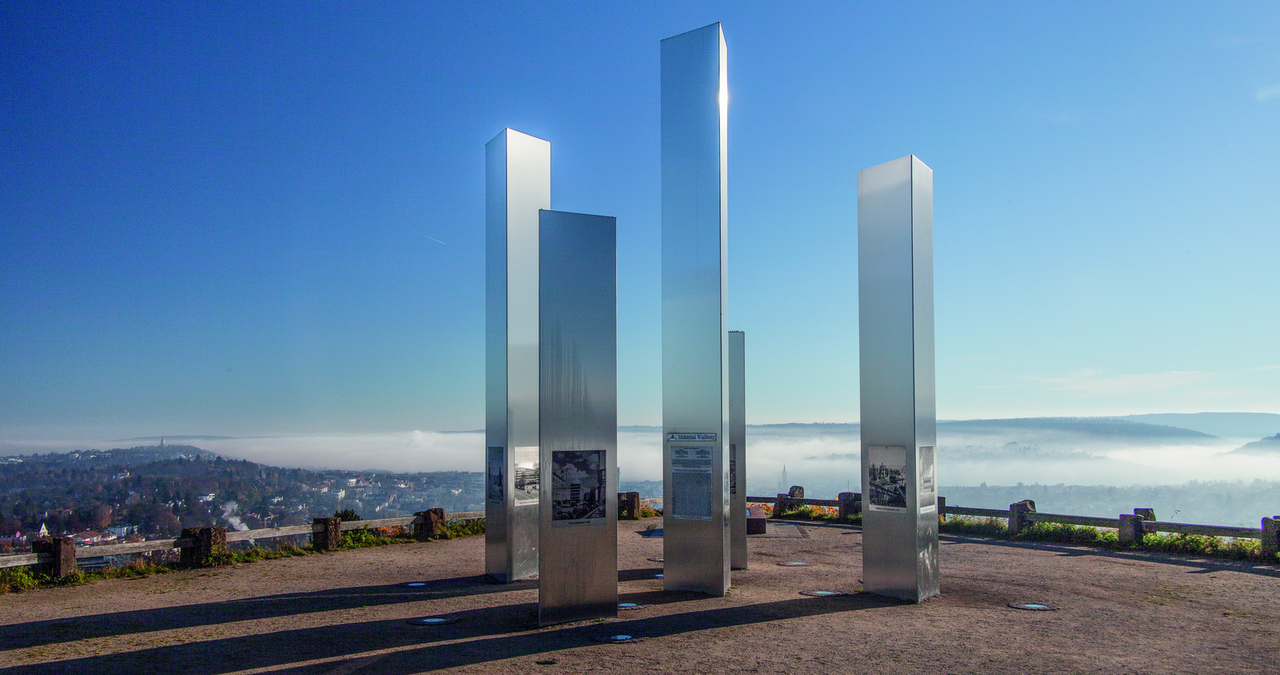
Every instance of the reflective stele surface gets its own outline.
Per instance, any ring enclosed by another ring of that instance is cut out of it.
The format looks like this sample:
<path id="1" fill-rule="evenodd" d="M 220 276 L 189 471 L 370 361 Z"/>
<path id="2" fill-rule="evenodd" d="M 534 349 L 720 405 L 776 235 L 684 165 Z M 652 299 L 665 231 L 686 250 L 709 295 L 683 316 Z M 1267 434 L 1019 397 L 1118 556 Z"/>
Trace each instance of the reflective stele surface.
<path id="1" fill-rule="evenodd" d="M 735 570 L 746 570 L 748 565 L 748 556 L 746 532 L 747 491 L 746 486 L 745 399 L 745 333 L 740 331 L 730 331 L 728 335 L 729 428 L 728 435 L 730 447 L 730 515 L 731 545 L 731 568 Z"/>
<path id="2" fill-rule="evenodd" d="M 723 595 L 730 584 L 730 547 L 727 443 L 725 437 L 728 418 L 726 305 L 727 271 L 726 171 L 727 167 L 727 84 L 726 47 L 719 23 L 661 41 L 662 282 L 663 404 L 664 450 L 664 588 Z"/>
<path id="3" fill-rule="evenodd" d="M 539 620 L 541 625 L 618 615 L 617 581 L 616 226 L 615 218 L 544 210 L 540 214 L 540 348 L 541 358 L 540 403 L 541 493 L 539 563 Z"/>
<path id="4" fill-rule="evenodd" d="M 486 145 L 486 553 L 485 572 L 505 583 L 537 574 L 538 516 L 538 369 L 539 209 L 550 209 L 550 143 L 506 128 Z"/>
<path id="5" fill-rule="evenodd" d="M 932 170 L 912 155 L 858 172 L 858 232 L 860 365 L 864 588 L 871 592 L 917 602 L 939 592 L 936 492 L 932 221 Z"/>

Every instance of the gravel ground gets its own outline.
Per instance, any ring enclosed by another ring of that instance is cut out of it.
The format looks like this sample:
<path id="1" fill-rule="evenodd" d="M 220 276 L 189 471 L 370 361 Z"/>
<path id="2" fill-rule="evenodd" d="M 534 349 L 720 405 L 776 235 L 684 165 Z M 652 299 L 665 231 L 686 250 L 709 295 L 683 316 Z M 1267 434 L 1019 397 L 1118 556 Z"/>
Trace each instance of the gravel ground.
<path id="1" fill-rule="evenodd" d="M 752 538 L 750 570 L 734 572 L 734 586 L 724 599 L 663 590 L 659 578 L 662 540 L 640 537 L 646 523 L 619 523 L 619 600 L 644 604 L 613 619 L 536 628 L 537 581 L 494 586 L 481 580 L 483 538 L 389 546 L 0 596 L 0 673 L 412 673 L 444 669 L 473 673 L 652 672 L 893 673 L 1280 673 L 1280 569 L 1147 554 L 1126 555 L 1066 546 L 1024 544 L 942 535 L 942 595 L 914 606 L 860 592 L 861 534 L 856 527 L 803 524 L 804 537 Z M 1019 600 L 1060 605 L 1059 611 L 1020 611 L 1007 606 Z M 455 621 L 439 626 L 410 626 L 407 619 L 443 615 Z M 626 633 L 642 639 L 629 644 L 601 644 L 595 638 Z M 838 597 L 804 597 L 807 588 L 849 591 Z M 810 563 L 806 568 L 777 565 L 793 559 Z M 397 585 L 409 581 L 429 582 L 418 588 Z"/>

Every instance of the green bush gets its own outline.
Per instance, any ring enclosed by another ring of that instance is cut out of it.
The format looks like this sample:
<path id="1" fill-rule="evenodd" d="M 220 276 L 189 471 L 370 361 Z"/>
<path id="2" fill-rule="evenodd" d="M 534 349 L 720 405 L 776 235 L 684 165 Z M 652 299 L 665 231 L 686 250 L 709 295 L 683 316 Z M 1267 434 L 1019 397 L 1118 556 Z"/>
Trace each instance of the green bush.
<path id="1" fill-rule="evenodd" d="M 809 512 L 809 519 L 817 521 L 835 521 L 839 519 L 839 509 L 835 507 L 810 506 L 806 507 Z"/>
<path id="2" fill-rule="evenodd" d="M 32 573 L 28 567 L 13 567 L 0 569 L 0 594 L 36 589 L 40 584 L 40 580 Z"/>
<path id="3" fill-rule="evenodd" d="M 134 578 L 143 578 L 155 574 L 167 573 L 173 569 L 172 565 L 157 564 L 144 560 L 139 559 L 122 566 L 116 566 L 106 567 L 90 576 L 106 579 L 123 578 L 127 579 Z"/>
<path id="4" fill-rule="evenodd" d="M 265 560 L 307 555 L 313 552 L 310 545 L 300 546 L 287 542 L 283 542 L 273 547 L 255 546 L 239 551 L 223 550 L 201 559 L 201 567 L 213 567 L 236 564 L 249 563 Z"/>
<path id="5" fill-rule="evenodd" d="M 177 564 L 157 564 L 142 560 L 135 560 L 126 565 L 108 567 L 92 572 L 76 571 L 71 575 L 55 578 L 32 567 L 19 567 L 0 570 L 0 594 L 19 591 L 31 590 L 41 587 L 70 586 L 90 583 L 105 579 L 121 579 L 142 578 L 154 574 L 165 573 L 178 568 Z"/>
<path id="6" fill-rule="evenodd" d="M 810 513 L 808 507 L 804 506 L 795 506 L 791 508 L 784 508 L 779 511 L 775 509 L 774 518 L 807 519 Z"/>
<path id="7" fill-rule="evenodd" d="M 341 548 L 357 548 L 371 546 L 375 545 L 378 538 L 376 534 L 366 527 L 356 530 L 349 530 L 341 534 Z"/>
<path id="8" fill-rule="evenodd" d="M 345 522 L 350 521 L 360 521 L 363 519 L 352 509 L 348 508 L 340 511 L 336 511 L 332 517 L 336 517 Z"/>
<path id="9" fill-rule="evenodd" d="M 95 574 L 91 574 L 76 570 L 74 573 L 60 577 L 49 577 L 40 573 L 36 576 L 41 580 L 41 585 L 60 586 L 74 586 L 86 584 L 96 580 L 101 577 Z"/>
<path id="10" fill-rule="evenodd" d="M 237 553 L 227 550 L 215 551 L 201 559 L 199 566 L 204 567 L 215 567 L 234 564 L 239 562 Z"/>
<path id="11" fill-rule="evenodd" d="M 280 557 L 291 557 L 307 555 L 312 552 L 311 545 L 307 544 L 302 546 L 288 542 L 283 542 L 277 545 L 276 550 Z"/>
<path id="12" fill-rule="evenodd" d="M 839 514 L 839 509 L 832 507 L 802 505 L 785 510 L 775 517 L 781 518 L 818 521 L 833 521 L 838 520 Z"/>
<path id="13" fill-rule="evenodd" d="M 1118 546 L 1118 538 L 1115 532 L 1104 531 L 1091 527 L 1053 523 L 1033 523 L 1015 537 L 1015 539 L 1033 541 L 1044 541 L 1088 545 L 1112 548 Z"/>
<path id="14" fill-rule="evenodd" d="M 178 563 L 153 563 L 142 560 L 136 560 L 124 566 L 110 567 L 91 573 L 77 571 L 71 575 L 54 579 L 29 567 L 0 568 L 0 594 L 29 590 L 44 587 L 85 584 L 104 579 L 137 578 L 189 568 Z M 223 550 L 203 558 L 197 567 L 215 567 L 312 554 L 311 544 L 299 545 L 283 541 L 274 547 L 256 546 L 240 551 Z M 414 542 L 404 528 L 385 528 L 371 529 L 367 527 L 343 533 L 341 549 L 351 549 Z M 445 539 L 465 537 L 485 533 L 485 520 L 481 519 L 447 523 Z"/>
<path id="15" fill-rule="evenodd" d="M 1189 534 L 1171 534 L 1149 533 L 1144 536 L 1140 546 L 1148 549 L 1187 554 L 1242 560 L 1261 558 L 1261 541 L 1246 539 L 1226 539 L 1219 537 Z"/>
<path id="16" fill-rule="evenodd" d="M 1115 530 L 1051 523 L 1032 523 L 1013 539 L 1025 541 L 1042 541 L 1075 544 L 1112 549 L 1147 550 L 1237 560 L 1252 560 L 1272 564 L 1280 563 L 1280 553 L 1274 561 L 1261 561 L 1261 541 L 1249 539 L 1236 539 L 1201 535 L 1148 533 L 1138 544 L 1122 547 Z M 1009 540 L 1007 523 L 1004 519 L 994 518 L 979 520 L 973 518 L 952 516 L 940 520 L 940 532 L 983 536 Z"/>
<path id="17" fill-rule="evenodd" d="M 995 518 L 988 518 L 984 520 L 977 520 L 972 518 L 951 516 L 940 520 L 940 532 L 975 535 L 999 538 L 1008 538 L 1008 527 L 1006 520 Z"/>
<path id="18" fill-rule="evenodd" d="M 450 538 L 458 538 L 483 534 L 485 533 L 485 518 L 481 518 L 473 520 L 448 522 L 446 526 Z M 644 511 L 645 507 L 641 507 L 642 518 Z"/>
<path id="19" fill-rule="evenodd" d="M 397 528 L 398 532 L 371 530 L 366 526 L 360 529 L 350 530 L 342 533 L 342 540 L 339 549 L 351 549 L 402 543 L 409 543 L 415 541 L 413 537 L 403 532 L 402 528 Z M 378 528 L 382 530 L 387 528 Z"/>

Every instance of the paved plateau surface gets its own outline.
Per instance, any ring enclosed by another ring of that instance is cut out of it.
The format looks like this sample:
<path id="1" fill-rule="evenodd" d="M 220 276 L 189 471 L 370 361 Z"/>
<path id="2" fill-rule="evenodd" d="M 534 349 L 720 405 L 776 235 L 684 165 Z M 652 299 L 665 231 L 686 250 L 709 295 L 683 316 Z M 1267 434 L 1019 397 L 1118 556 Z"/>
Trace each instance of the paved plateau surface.
<path id="1" fill-rule="evenodd" d="M 1165 556 L 1125 555 L 1065 546 L 1021 544 L 942 535 L 942 595 L 915 606 L 860 592 L 861 534 L 856 527 L 802 524 L 804 536 L 752 538 L 749 570 L 734 572 L 732 590 L 723 599 L 662 590 L 661 571 L 662 539 L 638 536 L 649 522 L 619 523 L 619 601 L 643 604 L 612 619 L 538 628 L 536 624 L 537 581 L 494 586 L 481 580 L 484 537 L 356 550 L 0 596 L 0 675 L 58 673 L 289 673 L 293 674 L 412 673 L 448 669 L 469 673 L 664 672 L 857 673 L 1280 673 L 1280 569 Z M 1020 600 L 1060 605 L 1052 612 L 1020 611 L 1007 606 Z M 442 626 L 414 626 L 408 619 L 441 615 L 454 620 Z M 848 591 L 843 597 L 811 597 L 798 594 L 808 588 Z M 595 639 L 620 633 L 641 638 L 628 644 L 602 644 Z M 780 567 L 786 561 L 807 561 L 806 567 Z"/>

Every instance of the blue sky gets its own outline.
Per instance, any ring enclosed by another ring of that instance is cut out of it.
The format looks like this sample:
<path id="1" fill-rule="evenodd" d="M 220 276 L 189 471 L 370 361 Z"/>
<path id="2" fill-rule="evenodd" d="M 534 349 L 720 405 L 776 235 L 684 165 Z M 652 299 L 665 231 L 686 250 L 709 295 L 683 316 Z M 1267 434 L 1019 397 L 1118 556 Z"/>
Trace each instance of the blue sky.
<path id="1" fill-rule="evenodd" d="M 913 152 L 934 169 L 938 414 L 943 418 L 1221 411 L 1280 412 L 1280 292 L 1280 5 L 1167 3 L 712 4 L 646 3 L 525 4 L 4 3 L 0 8 L 0 434 L 11 439 L 183 434 L 359 433 L 480 428 L 483 424 L 483 145 L 505 125 L 552 141 L 553 208 L 617 216 L 619 231 L 619 419 L 621 424 L 660 424 L 659 39 L 722 21 L 729 48 L 730 325 L 747 333 L 749 414 L 752 422 L 857 421 L 856 171 Z"/>

